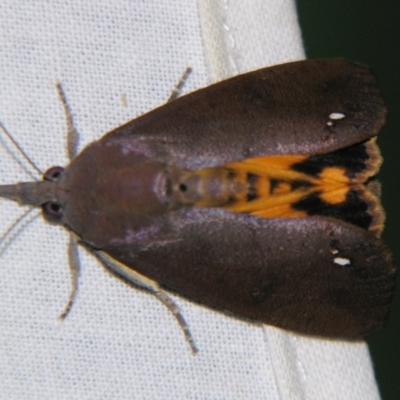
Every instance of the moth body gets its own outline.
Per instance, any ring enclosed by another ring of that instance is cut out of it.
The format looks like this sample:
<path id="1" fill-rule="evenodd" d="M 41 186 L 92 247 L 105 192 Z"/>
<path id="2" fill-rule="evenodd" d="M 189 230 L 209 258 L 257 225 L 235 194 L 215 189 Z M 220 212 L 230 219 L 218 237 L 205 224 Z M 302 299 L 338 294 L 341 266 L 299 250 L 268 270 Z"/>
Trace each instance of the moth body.
<path id="1" fill-rule="evenodd" d="M 62 224 L 75 233 L 85 245 L 127 279 L 160 294 L 159 285 L 212 307 L 237 315 L 301 333 L 332 337 L 358 337 L 380 328 L 387 320 L 394 287 L 395 270 L 390 252 L 378 237 L 383 229 L 384 215 L 373 179 L 382 162 L 375 139 L 385 120 L 386 110 L 373 77 L 368 68 L 342 60 L 320 60 L 291 63 L 247 73 L 179 98 L 117 128 L 85 148 L 67 167 L 49 170 L 44 180 L 28 187 L 7 185 L 0 188 L 0 196 L 34 205 L 41 205 L 47 217 Z"/>

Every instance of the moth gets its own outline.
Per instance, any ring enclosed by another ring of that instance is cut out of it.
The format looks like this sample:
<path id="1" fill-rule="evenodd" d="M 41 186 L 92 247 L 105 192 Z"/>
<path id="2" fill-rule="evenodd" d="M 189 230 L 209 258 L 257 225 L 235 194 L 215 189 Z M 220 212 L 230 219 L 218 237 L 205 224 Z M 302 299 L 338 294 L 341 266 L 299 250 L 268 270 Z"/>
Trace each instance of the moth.
<path id="1" fill-rule="evenodd" d="M 66 168 L 52 167 L 44 175 L 42 181 L 0 186 L 0 196 L 34 207 L 41 207 L 45 218 L 65 226 L 72 233 L 70 252 L 73 268 L 73 290 L 63 317 L 68 313 L 77 289 L 78 271 L 74 242 L 78 242 L 95 254 L 106 267 L 129 282 L 150 290 L 172 311 L 183 329 L 193 351 L 197 351 L 186 322 L 164 288 L 213 308 L 247 319 L 253 320 L 303 334 L 337 338 L 359 337 L 382 327 L 387 320 L 394 288 L 395 272 L 391 253 L 380 239 L 385 216 L 379 201 L 379 187 L 374 178 L 382 162 L 375 139 L 385 120 L 386 110 L 373 76 L 367 67 L 339 59 L 335 60 L 308 60 L 279 65 L 240 75 L 178 98 L 111 131 L 76 154 L 74 145 L 70 145 L 71 162 Z M 61 97 L 70 117 L 63 93 L 59 87 Z"/>

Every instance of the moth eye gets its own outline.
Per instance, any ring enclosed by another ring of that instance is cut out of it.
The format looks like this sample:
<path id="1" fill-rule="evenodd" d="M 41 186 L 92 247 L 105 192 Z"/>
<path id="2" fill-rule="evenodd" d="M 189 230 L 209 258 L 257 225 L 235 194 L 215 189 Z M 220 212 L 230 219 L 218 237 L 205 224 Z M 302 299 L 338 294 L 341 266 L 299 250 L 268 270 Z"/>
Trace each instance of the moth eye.
<path id="1" fill-rule="evenodd" d="M 42 207 L 43 213 L 46 218 L 52 221 L 58 221 L 62 219 L 63 215 L 63 209 L 59 204 L 51 202 L 47 202 L 49 203 L 45 203 Z"/>
<path id="2" fill-rule="evenodd" d="M 43 177 L 44 180 L 51 181 L 58 181 L 62 175 L 64 171 L 64 169 L 63 167 L 55 166 L 56 167 L 52 167 L 46 171 Z"/>

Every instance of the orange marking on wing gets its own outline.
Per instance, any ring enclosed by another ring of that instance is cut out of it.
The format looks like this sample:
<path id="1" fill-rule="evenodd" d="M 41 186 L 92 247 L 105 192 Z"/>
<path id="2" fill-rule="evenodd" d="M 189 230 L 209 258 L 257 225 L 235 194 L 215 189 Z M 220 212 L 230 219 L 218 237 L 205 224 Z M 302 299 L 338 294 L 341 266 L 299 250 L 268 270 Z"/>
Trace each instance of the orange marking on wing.
<path id="1" fill-rule="evenodd" d="M 370 215 L 372 219 L 369 229 L 378 235 L 382 229 L 384 218 L 384 214 L 379 202 L 379 191 L 371 189 L 373 185 L 365 185 L 366 181 L 377 172 L 381 163 L 381 157 L 374 139 L 365 143 L 361 143 L 359 148 L 350 150 L 349 154 L 355 154 L 354 158 L 340 159 L 342 152 L 332 157 L 327 153 L 326 160 L 323 155 L 308 159 L 309 155 L 270 155 L 252 158 L 230 163 L 218 168 L 226 168 L 226 179 L 220 182 L 227 188 L 226 203 L 220 204 L 223 208 L 236 212 L 248 213 L 263 218 L 301 218 L 310 215 L 324 215 L 325 210 L 317 210 L 325 203 L 334 216 L 338 210 L 338 217 L 346 221 L 352 221 L 352 215 L 346 215 L 346 208 L 341 207 L 349 200 L 349 208 L 353 197 L 347 197 L 350 190 L 359 193 L 361 205 L 363 201 L 367 206 L 365 213 Z M 319 174 L 319 165 L 314 163 L 321 161 Z M 306 174 L 308 169 L 314 173 Z M 331 165 L 336 160 L 337 166 Z M 317 208 L 313 209 L 315 203 Z"/>
<path id="2" fill-rule="evenodd" d="M 320 180 L 320 184 L 323 186 L 327 181 L 340 182 L 340 183 L 349 184 L 350 182 L 349 178 L 346 175 L 346 173 L 344 169 L 339 167 L 327 167 L 323 169 L 319 175 Z"/>
<path id="3" fill-rule="evenodd" d="M 236 162 L 226 164 L 225 167 L 238 171 L 255 174 L 256 175 L 268 177 L 270 179 L 275 179 L 291 181 L 294 180 L 310 180 L 310 177 L 302 173 L 290 169 L 291 165 L 302 161 L 308 157 L 301 155 L 276 155 L 274 156 L 270 156 L 251 158 Z"/>
<path id="4" fill-rule="evenodd" d="M 321 192 L 320 197 L 323 201 L 329 204 L 340 204 L 344 202 L 345 202 L 346 198 L 349 188 L 348 186 L 344 186 L 339 188 L 330 190 L 325 190 Z"/>

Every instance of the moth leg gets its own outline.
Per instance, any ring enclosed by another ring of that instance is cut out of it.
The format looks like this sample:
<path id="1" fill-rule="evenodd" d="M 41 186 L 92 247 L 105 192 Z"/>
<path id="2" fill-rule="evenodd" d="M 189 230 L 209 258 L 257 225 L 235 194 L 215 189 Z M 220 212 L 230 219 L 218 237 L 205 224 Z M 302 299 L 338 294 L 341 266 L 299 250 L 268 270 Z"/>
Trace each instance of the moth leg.
<path id="1" fill-rule="evenodd" d="M 69 243 L 68 248 L 68 257 L 71 276 L 71 287 L 72 287 L 69 299 L 65 308 L 63 312 L 59 317 L 60 320 L 64 320 L 69 313 L 75 300 L 77 294 L 78 288 L 78 284 L 80 272 L 80 263 L 77 244 L 76 238 L 74 234 L 70 233 Z"/>
<path id="2" fill-rule="evenodd" d="M 180 95 L 182 88 L 183 87 L 192 71 L 192 69 L 191 67 L 187 67 L 177 84 L 176 83 L 175 87 L 167 101 L 167 103 L 168 103 L 174 100 Z"/>
<path id="3" fill-rule="evenodd" d="M 76 156 L 78 148 L 79 138 L 79 134 L 76 129 L 73 122 L 73 116 L 70 109 L 63 89 L 61 83 L 57 83 L 56 88 L 61 102 L 63 106 L 67 127 L 67 147 L 68 157 L 71 162 Z"/>
<path id="4" fill-rule="evenodd" d="M 133 284 L 148 290 L 158 298 L 169 310 L 173 314 L 181 328 L 193 354 L 196 354 L 198 351 L 188 326 L 179 309 L 175 302 L 162 290 L 157 282 L 152 280 L 119 262 L 105 253 L 100 251 L 94 251 L 95 254 L 105 266 L 117 274 L 123 277 Z"/>

